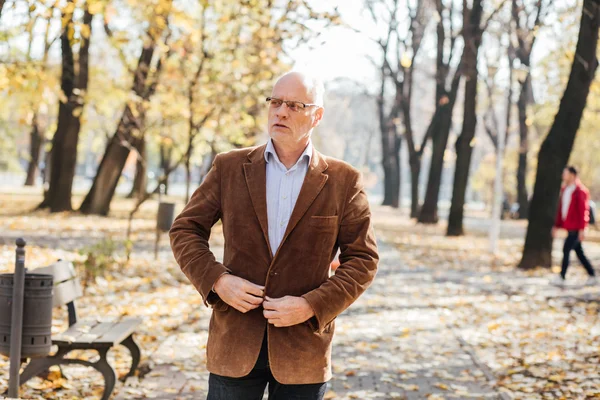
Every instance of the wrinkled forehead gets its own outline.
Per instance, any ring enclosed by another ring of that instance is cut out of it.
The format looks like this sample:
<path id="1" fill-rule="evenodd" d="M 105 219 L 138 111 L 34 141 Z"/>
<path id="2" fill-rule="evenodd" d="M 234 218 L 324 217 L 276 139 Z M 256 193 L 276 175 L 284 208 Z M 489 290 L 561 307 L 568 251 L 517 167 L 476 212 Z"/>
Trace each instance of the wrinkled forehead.
<path id="1" fill-rule="evenodd" d="M 308 86 L 306 80 L 301 75 L 289 74 L 280 78 L 274 85 L 271 96 L 284 100 L 294 100 L 312 104 L 315 100 L 315 95 L 314 90 Z"/>

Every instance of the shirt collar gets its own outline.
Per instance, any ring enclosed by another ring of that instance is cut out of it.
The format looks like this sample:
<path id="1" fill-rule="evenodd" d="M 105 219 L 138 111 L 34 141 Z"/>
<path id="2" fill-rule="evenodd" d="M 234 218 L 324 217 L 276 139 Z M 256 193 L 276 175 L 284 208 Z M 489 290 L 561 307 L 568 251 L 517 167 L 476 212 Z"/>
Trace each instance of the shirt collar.
<path id="1" fill-rule="evenodd" d="M 267 146 L 265 150 L 264 155 L 266 161 L 268 164 L 270 160 L 270 156 L 273 156 L 277 162 L 281 163 L 275 149 L 272 138 L 268 140 Z M 311 165 L 310 164 L 312 160 L 313 148 L 312 141 L 310 138 L 308 144 L 296 163 L 296 166 L 301 160 L 307 159 L 307 165 Z"/>

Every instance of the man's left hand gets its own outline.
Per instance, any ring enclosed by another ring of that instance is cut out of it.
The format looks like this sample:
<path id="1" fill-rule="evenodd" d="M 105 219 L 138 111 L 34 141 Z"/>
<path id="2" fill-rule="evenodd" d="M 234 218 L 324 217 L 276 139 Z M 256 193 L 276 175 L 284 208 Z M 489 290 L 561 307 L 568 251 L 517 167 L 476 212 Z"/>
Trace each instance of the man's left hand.
<path id="1" fill-rule="evenodd" d="M 286 327 L 296 325 L 304 322 L 313 316 L 314 316 L 314 311 L 308 302 L 302 297 L 287 296 L 275 299 L 266 296 L 262 305 L 264 309 L 263 313 L 268 322 L 276 327 Z"/>
<path id="2" fill-rule="evenodd" d="M 583 241 L 585 237 L 585 235 L 584 230 L 580 230 L 578 236 L 579 242 L 583 242 Z"/>

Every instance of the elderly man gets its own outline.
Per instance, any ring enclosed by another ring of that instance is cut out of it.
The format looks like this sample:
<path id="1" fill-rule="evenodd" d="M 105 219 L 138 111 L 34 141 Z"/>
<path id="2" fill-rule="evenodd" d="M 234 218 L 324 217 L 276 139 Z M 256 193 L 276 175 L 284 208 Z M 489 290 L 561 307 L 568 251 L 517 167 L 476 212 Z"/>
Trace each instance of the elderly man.
<path id="1" fill-rule="evenodd" d="M 357 299 L 371 283 L 376 273 L 378 256 L 367 198 L 358 171 L 342 161 L 324 156 L 314 149 L 310 136 L 323 117 L 323 86 L 318 81 L 298 72 L 290 72 L 279 78 L 268 98 L 268 143 L 258 147 L 232 151 L 216 157 L 212 168 L 173 225 L 170 234 L 173 252 L 182 270 L 201 295 L 205 304 L 213 306 L 207 346 L 207 367 L 210 372 L 208 400 L 261 399 L 268 384 L 269 399 L 322 399 L 331 373 L 331 343 L 334 330 L 334 319 Z M 223 263 L 216 260 L 208 245 L 211 228 L 221 218 L 225 244 Z M 339 248 L 340 267 L 330 277 L 330 264 Z"/>

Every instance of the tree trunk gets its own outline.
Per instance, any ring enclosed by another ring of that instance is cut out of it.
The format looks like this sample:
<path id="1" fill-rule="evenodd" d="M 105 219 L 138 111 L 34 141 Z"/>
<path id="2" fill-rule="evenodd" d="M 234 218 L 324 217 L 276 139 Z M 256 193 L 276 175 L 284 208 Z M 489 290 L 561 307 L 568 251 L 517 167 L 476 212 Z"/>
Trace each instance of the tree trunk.
<path id="1" fill-rule="evenodd" d="M 34 186 L 38 169 L 40 156 L 40 151 L 42 147 L 43 143 L 43 134 L 41 131 L 38 121 L 37 112 L 33 114 L 32 123 L 30 138 L 30 159 L 27 174 L 26 180 L 24 186 Z"/>
<path id="2" fill-rule="evenodd" d="M 430 124 L 432 144 L 432 153 L 428 180 L 425 198 L 418 219 L 418 223 L 438 223 L 438 201 L 444 162 L 444 156 L 452 123 L 452 116 L 461 76 L 463 54 L 452 79 L 450 91 L 446 89 L 449 66 L 445 60 L 445 48 L 446 36 L 444 20 L 440 19 L 437 26 L 436 87 L 436 110 Z M 437 5 L 440 15 L 444 8 L 442 0 L 437 0 Z"/>
<path id="3" fill-rule="evenodd" d="M 216 155 L 216 151 L 212 145 L 211 148 L 212 146 L 211 152 L 207 154 L 203 160 L 201 169 L 200 174 L 199 184 L 201 184 L 209 171 L 213 163 L 214 159 Z"/>
<path id="4" fill-rule="evenodd" d="M 519 268 L 528 269 L 540 266 L 549 268 L 552 263 L 551 257 L 552 247 L 551 229 L 553 225 L 561 183 L 561 173 L 568 161 L 594 76 L 598 65 L 596 54 L 600 17 L 600 7 L 595 0 L 584 0 L 578 41 L 569 80 L 553 124 L 541 147 L 539 154 L 535 185 L 531 203 L 529 221 L 523 253 Z"/>
<path id="5" fill-rule="evenodd" d="M 437 118 L 432 128 L 432 150 L 431 161 L 425 198 L 418 219 L 418 223 L 434 224 L 438 222 L 438 209 L 437 205 L 438 201 L 444 162 L 444 156 L 451 127 L 452 121 L 452 115 L 456 97 L 456 92 L 448 102 L 449 103 L 440 106 L 440 110 L 434 118 Z"/>
<path id="6" fill-rule="evenodd" d="M 385 143 L 386 148 L 383 153 L 384 185 L 384 199 L 381 205 L 397 208 L 399 207 L 400 194 L 400 157 L 401 139 L 396 133 L 394 128 L 387 127 L 382 144 Z"/>
<path id="7" fill-rule="evenodd" d="M 411 159 L 410 163 L 411 177 L 411 207 L 410 218 L 417 218 L 419 214 L 420 210 L 419 203 L 419 181 L 421 165 L 421 156 L 417 157 L 419 158 Z"/>
<path id="8" fill-rule="evenodd" d="M 161 143 L 160 148 L 160 165 L 163 172 L 163 175 L 167 177 L 164 183 L 164 194 L 167 195 L 169 187 L 169 176 L 172 170 L 171 166 L 172 162 L 172 155 L 173 147 L 171 146 L 167 147 L 164 143 Z"/>
<path id="9" fill-rule="evenodd" d="M 2 12 L 5 2 L 5 0 L 0 0 L 0 17 L 1 19 Z"/>
<path id="10" fill-rule="evenodd" d="M 526 184 L 527 166 L 527 155 L 529 150 L 528 127 L 526 122 L 527 118 L 528 88 L 532 76 L 528 73 L 526 80 L 521 85 L 521 89 L 518 101 L 519 123 L 520 142 L 517 175 L 517 197 L 519 205 L 519 219 L 528 219 L 529 203 L 528 193 Z"/>
<path id="11" fill-rule="evenodd" d="M 383 206 L 388 206 L 392 204 L 391 188 L 392 184 L 392 176 L 393 162 L 390 150 L 391 146 L 390 141 L 390 136 L 387 131 L 387 127 L 383 126 L 381 130 L 382 146 L 382 163 L 384 178 L 384 183 L 383 187 L 384 191 L 384 195 L 382 203 Z"/>
<path id="12" fill-rule="evenodd" d="M 44 167 L 42 171 L 41 172 L 42 178 L 42 182 L 44 189 L 45 193 L 48 189 L 50 177 L 52 148 L 51 150 L 51 146 L 46 152 L 44 155 Z M 44 197 L 45 199 L 46 195 L 44 192 Z"/>
<path id="13" fill-rule="evenodd" d="M 191 163 L 189 158 L 187 158 L 185 162 L 186 176 L 186 183 L 185 204 L 187 204 L 189 200 L 190 195 L 191 183 Z"/>
<path id="14" fill-rule="evenodd" d="M 80 118 L 84 104 L 84 94 L 87 89 L 89 77 L 89 48 L 91 35 L 87 38 L 83 38 L 78 59 L 78 73 L 76 74 L 74 55 L 68 35 L 69 29 L 73 29 L 72 12 L 69 20 L 61 35 L 62 64 L 61 89 L 67 100 L 59 102 L 59 108 L 57 128 L 52 141 L 52 152 L 49 188 L 40 207 L 49 207 L 51 212 L 72 211 L 71 198 L 73 181 L 75 174 L 78 141 L 81 123 Z M 93 15 L 86 9 L 84 13 L 83 24 L 88 26 L 91 33 Z"/>
<path id="15" fill-rule="evenodd" d="M 482 0 L 474 0 L 472 9 L 468 10 L 465 1 L 464 22 L 464 37 L 466 45 L 464 52 L 465 74 L 465 92 L 463 126 L 461 134 L 455 144 L 457 158 L 455 168 L 452 199 L 448 222 L 447 236 L 459 236 L 464 235 L 463 221 L 464 217 L 464 207 L 472 154 L 472 141 L 475 136 L 477 121 L 476 109 L 477 105 L 478 74 L 477 63 L 481 38 L 480 28 L 482 11 Z"/>
<path id="16" fill-rule="evenodd" d="M 392 197 L 391 200 L 391 206 L 394 208 L 399 208 L 400 206 L 401 193 L 400 192 L 401 185 L 400 158 L 400 152 L 402 143 L 401 138 L 397 133 L 395 127 L 391 130 L 393 133 L 392 139 L 394 144 L 393 149 L 394 149 L 393 158 L 392 185 L 390 189 Z"/>
<path id="17" fill-rule="evenodd" d="M 197 133 L 195 130 L 192 118 L 193 113 L 191 113 L 189 121 L 188 144 L 186 152 L 185 162 L 186 178 L 185 205 L 189 200 L 190 196 L 191 180 L 191 159 L 194 149 L 194 139 Z M 190 109 L 193 102 L 193 97 L 190 93 Z"/>
<path id="18" fill-rule="evenodd" d="M 138 153 L 138 157 L 136 163 L 136 171 L 133 184 L 132 189 L 127 198 L 134 198 L 141 199 L 146 194 L 147 184 L 146 142 L 143 137 L 139 141 L 136 149 Z"/>
<path id="19" fill-rule="evenodd" d="M 85 214 L 108 215 L 113 196 L 130 151 L 128 146 L 137 147 L 141 138 L 141 133 L 144 129 L 145 115 L 146 111 L 142 100 L 133 105 L 136 112 L 127 104 L 115 133 L 107 146 L 91 188 L 80 207 L 80 211 Z M 140 55 L 134 77 L 132 91 L 144 101 L 149 100 L 155 90 L 161 63 L 157 66 L 153 83 L 149 84 L 149 77 L 150 67 L 158 40 L 164 28 L 158 29 L 153 25 L 148 28 L 147 36 L 151 39 L 146 42 Z M 169 11 L 165 8 L 163 14 Z M 166 14 L 161 16 L 166 20 Z M 130 145 L 125 145 L 121 143 L 126 142 Z"/>
<path id="20" fill-rule="evenodd" d="M 117 185 L 130 152 L 130 148 L 120 142 L 125 139 L 132 147 L 137 147 L 141 138 L 133 135 L 133 131 L 137 125 L 135 121 L 129 105 L 127 105 L 123 116 L 120 121 L 116 132 L 108 143 L 91 188 L 80 207 L 80 211 L 85 214 L 108 215 L 111 201 L 114 195 Z"/>
<path id="21" fill-rule="evenodd" d="M 439 113 L 439 117 L 435 124 L 432 139 L 432 151 L 430 167 L 425 197 L 419 216 L 418 222 L 423 223 L 437 223 L 439 219 L 437 212 L 437 205 L 441 183 L 441 177 L 443 169 L 443 159 L 450 128 L 447 106 L 441 106 L 445 108 Z M 445 129 L 446 125 L 448 129 Z"/>

